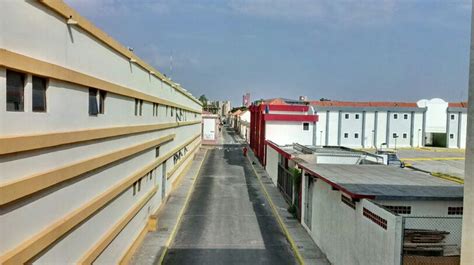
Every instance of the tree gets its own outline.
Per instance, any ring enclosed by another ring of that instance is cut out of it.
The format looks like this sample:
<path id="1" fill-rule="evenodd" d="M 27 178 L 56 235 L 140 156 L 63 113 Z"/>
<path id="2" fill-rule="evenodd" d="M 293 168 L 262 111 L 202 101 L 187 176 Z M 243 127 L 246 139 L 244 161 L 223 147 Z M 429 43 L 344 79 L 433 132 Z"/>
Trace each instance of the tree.
<path id="1" fill-rule="evenodd" d="M 206 106 L 208 101 L 207 97 L 203 94 L 197 99 L 205 106 Z"/>

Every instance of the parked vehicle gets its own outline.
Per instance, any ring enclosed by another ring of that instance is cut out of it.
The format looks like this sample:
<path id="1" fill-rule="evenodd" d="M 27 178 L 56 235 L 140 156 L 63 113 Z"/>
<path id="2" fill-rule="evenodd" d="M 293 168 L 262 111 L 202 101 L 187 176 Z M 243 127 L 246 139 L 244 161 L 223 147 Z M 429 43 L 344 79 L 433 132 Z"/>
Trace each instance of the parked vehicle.
<path id="1" fill-rule="evenodd" d="M 405 163 L 399 159 L 398 155 L 396 152 L 392 151 L 382 151 L 380 150 L 376 152 L 376 154 L 382 156 L 384 159 L 385 164 L 391 166 L 398 166 L 402 168 L 406 167 L 405 166 Z"/>

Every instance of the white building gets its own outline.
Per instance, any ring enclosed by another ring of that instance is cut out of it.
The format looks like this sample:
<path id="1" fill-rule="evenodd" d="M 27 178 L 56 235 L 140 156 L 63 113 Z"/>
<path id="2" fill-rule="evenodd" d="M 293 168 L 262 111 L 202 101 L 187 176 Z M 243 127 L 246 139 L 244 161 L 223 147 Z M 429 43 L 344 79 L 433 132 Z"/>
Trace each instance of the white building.
<path id="1" fill-rule="evenodd" d="M 391 148 L 404 147 L 411 147 L 434 146 L 454 148 L 464 148 L 466 141 L 466 132 L 467 110 L 466 105 L 462 103 L 449 103 L 439 99 L 421 100 L 417 103 L 395 102 L 353 102 L 331 101 L 315 101 L 309 102 L 319 118 L 315 128 L 316 145 L 334 145 L 358 148 L 374 148 L 387 147 Z"/>
<path id="2" fill-rule="evenodd" d="M 0 1 L 0 202 L 1 206 L 0 225 L 0 264 L 42 263 L 47 264 L 65 264 L 82 263 L 115 264 L 126 261 L 134 247 L 145 235 L 148 218 L 155 213 L 176 182 L 188 169 L 201 141 L 201 106 L 198 100 L 143 61 L 59 0 L 53 1 Z"/>
<path id="3" fill-rule="evenodd" d="M 370 264 L 376 265 L 383 264 L 459 264 L 463 205 L 463 189 L 462 185 L 425 174 L 393 166 L 381 165 L 385 162 L 376 155 L 341 147 L 313 147 L 294 144 L 290 146 L 279 146 L 269 141 L 266 147 L 266 164 L 265 169 L 273 183 L 277 186 L 288 203 L 296 207 L 296 216 L 333 265 Z M 438 242 L 423 242 L 421 235 L 417 242 L 409 239 L 410 233 L 418 233 L 418 229 L 428 235 L 428 241 L 443 233 L 443 238 Z M 295 176 L 295 169 L 301 173 Z"/>
<path id="4" fill-rule="evenodd" d="M 239 134 L 245 141 L 249 143 L 251 141 L 249 140 L 250 134 L 250 111 L 248 110 L 242 110 L 237 116 L 237 130 Z"/>

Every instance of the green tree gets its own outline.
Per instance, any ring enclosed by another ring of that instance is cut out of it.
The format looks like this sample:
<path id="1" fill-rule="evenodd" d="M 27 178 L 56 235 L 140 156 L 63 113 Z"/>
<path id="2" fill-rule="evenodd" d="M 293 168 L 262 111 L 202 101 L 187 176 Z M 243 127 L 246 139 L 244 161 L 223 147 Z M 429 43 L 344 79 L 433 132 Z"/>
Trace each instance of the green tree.
<path id="1" fill-rule="evenodd" d="M 205 106 L 206 106 L 208 101 L 207 97 L 203 94 L 197 99 Z"/>

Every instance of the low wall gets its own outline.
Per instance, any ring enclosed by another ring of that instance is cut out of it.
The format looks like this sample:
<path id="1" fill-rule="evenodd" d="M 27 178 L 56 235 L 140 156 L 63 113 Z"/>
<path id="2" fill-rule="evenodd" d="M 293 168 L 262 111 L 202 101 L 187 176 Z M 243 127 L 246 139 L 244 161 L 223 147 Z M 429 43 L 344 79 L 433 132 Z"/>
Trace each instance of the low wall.
<path id="1" fill-rule="evenodd" d="M 399 265 L 401 261 L 402 217 L 394 215 L 370 201 L 364 199 L 358 202 L 344 203 L 341 197 L 342 193 L 321 180 L 316 180 L 308 189 L 308 179 L 313 177 L 303 175 L 302 214 L 302 224 L 314 240 L 326 255 L 330 262 L 335 265 L 349 265 L 353 264 L 376 265 Z M 306 207 L 308 198 L 312 198 L 310 202 L 311 212 L 311 218 L 307 218 Z M 304 222 L 309 222 L 311 227 L 306 226 Z"/>

